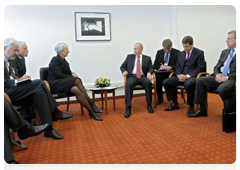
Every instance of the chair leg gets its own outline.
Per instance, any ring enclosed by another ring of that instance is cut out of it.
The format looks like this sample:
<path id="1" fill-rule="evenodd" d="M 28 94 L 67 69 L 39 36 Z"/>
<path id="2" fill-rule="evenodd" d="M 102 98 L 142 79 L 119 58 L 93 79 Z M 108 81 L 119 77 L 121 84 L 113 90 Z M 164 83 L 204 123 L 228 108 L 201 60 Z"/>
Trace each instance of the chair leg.
<path id="1" fill-rule="evenodd" d="M 82 105 L 80 103 L 81 109 L 81 116 L 84 116 L 84 110 Z"/>
<path id="2" fill-rule="evenodd" d="M 154 108 L 158 108 L 157 107 L 156 101 L 157 103 L 156 98 L 156 91 L 154 91 Z"/>
<path id="3" fill-rule="evenodd" d="M 20 141 L 15 141 L 14 133 L 11 128 L 9 131 L 10 135 L 9 133 L 11 144 L 12 142 L 12 146 L 18 146 L 22 148 L 23 150 L 27 149 L 27 146 L 25 145 Z"/>
<path id="4" fill-rule="evenodd" d="M 196 104 L 196 111 L 200 109 L 200 105 L 198 104 Z"/>
<path id="5" fill-rule="evenodd" d="M 183 99 L 184 103 L 186 103 L 184 94 L 184 90 L 181 90 L 181 96 Z"/>
<path id="6" fill-rule="evenodd" d="M 67 112 L 69 109 L 69 97 L 67 97 Z"/>
<path id="7" fill-rule="evenodd" d="M 37 126 L 41 125 L 40 124 L 40 120 L 39 111 L 38 112 L 37 108 L 34 109 L 35 117 L 35 121 Z"/>
<path id="8" fill-rule="evenodd" d="M 172 102 L 170 100 L 169 103 L 169 108 L 171 106 Z"/>

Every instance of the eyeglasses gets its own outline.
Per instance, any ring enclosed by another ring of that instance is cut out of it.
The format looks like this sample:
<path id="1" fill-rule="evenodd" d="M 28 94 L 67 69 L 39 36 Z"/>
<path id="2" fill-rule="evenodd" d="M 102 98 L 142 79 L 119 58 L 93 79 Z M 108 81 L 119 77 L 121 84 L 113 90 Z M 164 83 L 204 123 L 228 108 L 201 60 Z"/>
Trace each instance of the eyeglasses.
<path id="1" fill-rule="evenodd" d="M 232 38 L 227 38 L 228 42 L 229 41 L 232 39 L 236 39 L 236 37 Z"/>
<path id="2" fill-rule="evenodd" d="M 19 52 L 19 50 L 11 48 L 12 47 L 8 47 L 15 52 Z"/>

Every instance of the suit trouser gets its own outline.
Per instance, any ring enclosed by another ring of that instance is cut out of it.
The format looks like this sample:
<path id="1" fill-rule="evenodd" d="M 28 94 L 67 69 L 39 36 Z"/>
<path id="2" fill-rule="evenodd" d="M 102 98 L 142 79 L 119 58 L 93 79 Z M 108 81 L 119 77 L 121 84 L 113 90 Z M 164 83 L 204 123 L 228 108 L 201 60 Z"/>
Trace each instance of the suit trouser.
<path id="1" fill-rule="evenodd" d="M 35 117 L 35 112 L 34 111 L 35 107 L 33 106 L 31 107 L 26 109 L 20 112 L 20 113 L 24 119 L 29 120 L 30 119 L 34 119 Z"/>
<path id="2" fill-rule="evenodd" d="M 201 77 L 197 79 L 196 86 L 196 92 L 194 102 L 196 104 L 205 105 L 206 101 L 205 102 L 206 94 L 207 90 L 213 89 L 217 89 L 218 94 L 219 94 L 223 101 L 232 97 L 234 93 L 235 85 L 236 80 L 228 80 L 225 82 L 221 83 L 217 83 L 214 76 L 210 76 L 206 77 Z"/>
<path id="3" fill-rule="evenodd" d="M 10 143 L 9 128 L 10 128 L 15 132 L 19 130 L 25 125 L 26 125 L 26 122 L 21 116 L 13 107 L 7 100 L 4 96 L 4 158 L 6 162 L 10 161 L 14 159 L 14 154 L 13 156 L 11 141 Z"/>
<path id="4" fill-rule="evenodd" d="M 44 82 L 40 80 L 35 80 L 29 83 L 31 83 L 32 84 L 27 83 L 27 84 L 20 88 L 16 88 L 16 90 L 8 96 L 11 98 L 13 104 L 15 103 L 28 102 L 29 104 L 33 104 L 38 110 L 40 115 L 41 121 L 40 123 L 43 124 L 47 123 L 50 125 L 52 125 L 52 114 L 53 112 L 58 106 L 57 102 L 55 100 L 50 93 L 46 86 Z M 25 92 L 22 90 L 26 88 Z M 29 86 L 30 90 L 26 90 L 28 89 Z"/>
<path id="5" fill-rule="evenodd" d="M 152 84 L 151 82 L 147 77 L 143 76 L 139 79 L 135 76 L 137 75 L 131 75 L 127 78 L 126 89 L 126 95 L 125 102 L 126 108 L 131 107 L 131 101 L 133 96 L 133 92 L 134 86 L 139 84 L 140 85 L 144 87 L 146 94 L 146 100 L 148 105 L 151 105 L 152 101 Z"/>
<path id="6" fill-rule="evenodd" d="M 164 86 L 168 101 L 172 101 L 171 100 L 175 103 L 179 103 L 177 101 L 177 93 L 175 89 L 176 86 L 179 85 L 183 85 L 187 93 L 187 104 L 190 105 L 195 105 L 193 104 L 195 88 L 196 81 L 196 77 L 192 77 L 188 78 L 185 82 L 180 82 L 176 76 L 173 77 L 169 78 L 168 78 L 163 81 L 163 86 Z"/>
<path id="7" fill-rule="evenodd" d="M 159 102 L 161 100 L 163 100 L 163 93 L 162 88 L 163 84 L 163 80 L 169 77 L 169 73 L 155 73 L 156 77 L 157 91 L 158 98 Z"/>

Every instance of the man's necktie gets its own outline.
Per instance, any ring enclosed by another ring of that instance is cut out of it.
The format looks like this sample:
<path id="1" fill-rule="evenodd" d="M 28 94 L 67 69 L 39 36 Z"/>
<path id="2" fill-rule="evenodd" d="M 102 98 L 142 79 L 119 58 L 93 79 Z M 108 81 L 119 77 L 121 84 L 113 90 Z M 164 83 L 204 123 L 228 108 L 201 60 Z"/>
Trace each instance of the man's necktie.
<path id="1" fill-rule="evenodd" d="M 187 52 L 188 55 L 187 56 L 186 60 L 189 60 L 190 56 L 190 52 Z"/>
<path id="2" fill-rule="evenodd" d="M 233 56 L 235 50 L 233 48 L 230 53 L 230 57 L 229 57 L 227 62 L 225 66 L 224 67 L 223 72 L 222 70 L 222 75 L 227 76 L 228 70 L 229 70 L 229 66 Z"/>
<path id="3" fill-rule="evenodd" d="M 136 75 L 139 80 L 141 78 L 141 74 L 140 61 L 140 56 L 137 56 L 138 60 L 137 58 L 137 74 Z"/>
<path id="4" fill-rule="evenodd" d="M 18 79 L 20 78 L 16 76 L 13 71 L 12 62 L 11 60 L 8 60 L 9 64 L 10 62 L 9 67 L 9 75 L 11 75 L 14 79 Z"/>
<path id="5" fill-rule="evenodd" d="M 166 64 L 168 64 L 168 60 L 169 54 L 168 52 L 165 57 L 164 62 Z"/>

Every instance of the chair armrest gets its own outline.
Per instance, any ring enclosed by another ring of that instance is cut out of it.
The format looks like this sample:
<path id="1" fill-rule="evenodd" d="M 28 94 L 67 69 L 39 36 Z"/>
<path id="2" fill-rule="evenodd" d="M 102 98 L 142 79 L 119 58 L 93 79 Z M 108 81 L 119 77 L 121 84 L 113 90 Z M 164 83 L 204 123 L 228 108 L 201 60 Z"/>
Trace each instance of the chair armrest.
<path id="1" fill-rule="evenodd" d="M 173 72 L 169 74 L 169 79 L 171 77 L 176 73 L 174 72 Z"/>
<path id="2" fill-rule="evenodd" d="M 210 74 L 206 72 L 201 72 L 197 75 L 196 79 L 197 79 L 202 76 L 206 76 Z"/>
<path id="3" fill-rule="evenodd" d="M 124 76 L 124 84 L 125 94 L 126 92 L 126 86 L 127 80 L 127 76 Z"/>
<path id="4" fill-rule="evenodd" d="M 156 76 L 154 72 L 152 73 L 153 79 L 154 84 L 156 84 Z"/>
<path id="5" fill-rule="evenodd" d="M 51 93 L 51 91 L 49 83 L 45 80 L 43 80 L 50 93 Z"/>
<path id="6" fill-rule="evenodd" d="M 4 92 L 4 97 L 9 101 L 7 102 L 12 103 L 10 97 L 8 96 L 9 95 Z"/>
<path id="7" fill-rule="evenodd" d="M 212 73 L 207 76 L 213 76 L 215 74 L 213 73 Z"/>
<path id="8" fill-rule="evenodd" d="M 238 78 L 235 83 L 234 96 L 233 94 L 234 97 L 238 96 Z"/>

